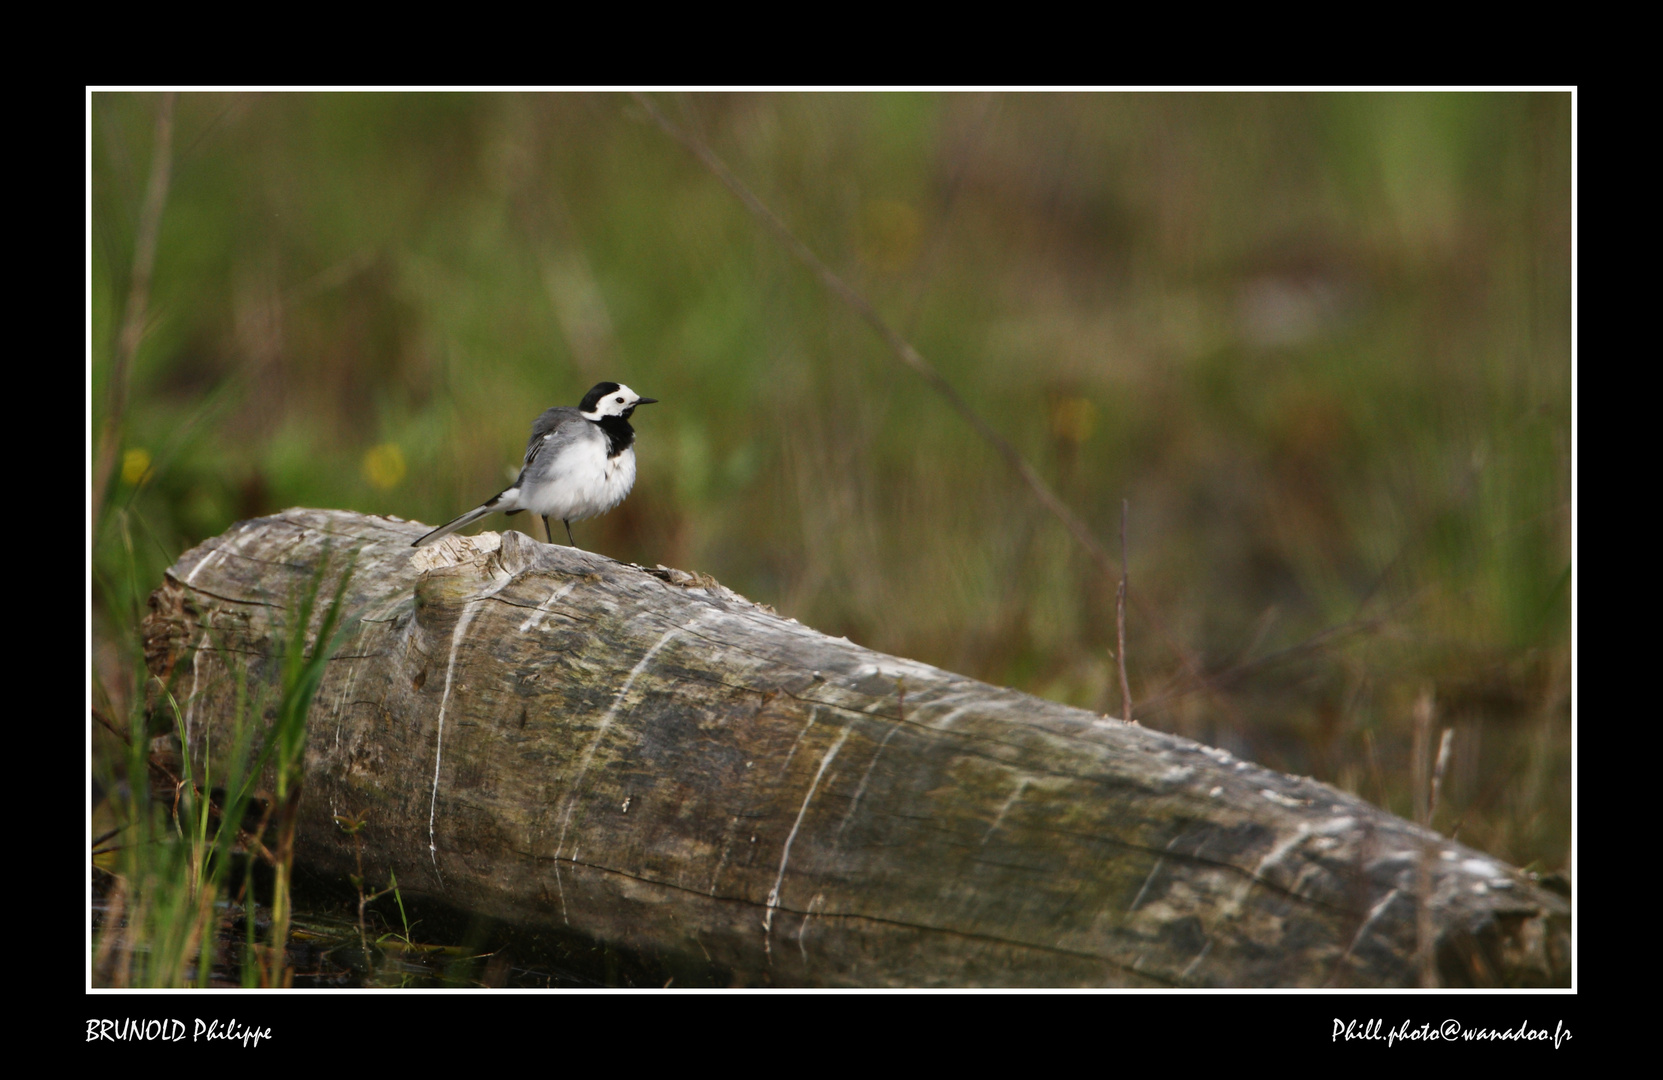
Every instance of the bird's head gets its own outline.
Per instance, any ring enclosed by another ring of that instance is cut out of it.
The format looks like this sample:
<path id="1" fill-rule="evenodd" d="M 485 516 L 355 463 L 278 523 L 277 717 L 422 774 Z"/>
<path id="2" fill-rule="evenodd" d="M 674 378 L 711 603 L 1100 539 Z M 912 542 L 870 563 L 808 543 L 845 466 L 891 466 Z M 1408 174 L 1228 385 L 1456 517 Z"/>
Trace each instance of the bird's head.
<path id="1" fill-rule="evenodd" d="M 637 405 L 656 403 L 657 399 L 642 397 L 625 385 L 613 382 L 602 382 L 595 385 L 584 397 L 579 406 L 581 414 L 587 419 L 598 422 L 608 417 L 628 419 Z"/>

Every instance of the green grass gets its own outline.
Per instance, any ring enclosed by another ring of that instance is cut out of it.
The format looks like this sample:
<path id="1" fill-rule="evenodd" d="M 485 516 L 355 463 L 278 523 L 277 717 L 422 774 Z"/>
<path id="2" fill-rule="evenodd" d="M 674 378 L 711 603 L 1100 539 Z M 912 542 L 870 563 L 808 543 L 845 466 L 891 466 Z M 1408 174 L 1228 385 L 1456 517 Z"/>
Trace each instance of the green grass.
<path id="1" fill-rule="evenodd" d="M 1563 94 L 669 95 L 654 100 L 708 143 L 823 259 L 870 299 L 1109 543 L 1128 498 L 1131 583 L 1148 613 L 1130 617 L 1129 669 L 1141 721 L 1326 780 L 1409 814 L 1413 702 L 1426 686 L 1457 739 L 1437 825 L 1512 862 L 1559 870 L 1570 862 L 1571 605 L 1570 100 L 1565 93 Z M 178 98 L 173 181 L 160 232 L 148 333 L 135 359 L 122 446 L 152 455 L 149 476 L 114 482 L 94 551 L 94 704 L 123 717 L 144 694 L 132 667 L 145 595 L 180 552 L 237 520 L 300 504 L 444 521 L 503 487 L 534 415 L 612 377 L 664 402 L 640 418 L 638 487 L 619 511 L 576 527 L 579 544 L 620 559 L 697 569 L 824 632 L 1085 707 L 1117 712 L 1113 589 L 985 444 L 689 156 L 620 95 L 186 94 Z M 93 402 L 98 425 L 126 289 L 158 98 L 99 93 L 92 105 Z M 1200 688 L 1167 633 L 1211 678 Z"/>
<path id="2" fill-rule="evenodd" d="M 93 944 L 92 974 L 95 985 L 147 987 L 206 986 L 239 908 L 247 934 L 242 963 L 243 985 L 289 986 L 294 974 L 288 969 L 296 815 L 302 788 L 307 714 L 326 665 L 354 625 L 344 603 L 355 557 L 348 554 L 334 594 L 318 609 L 320 589 L 330 567 L 327 555 L 308 588 L 289 602 L 290 630 L 276 685 L 249 688 L 243 666 L 231 665 L 235 686 L 231 751 L 212 747 L 212 725 L 202 721 L 199 747 L 172 686 L 153 677 L 134 703 L 123 731 L 104 716 L 103 730 L 124 748 L 122 761 L 94 756 L 95 775 L 110 796 L 96 808 L 101 831 L 92 848 L 103 907 Z M 255 874 L 260 866 L 269 866 L 275 879 L 263 906 L 255 898 Z M 268 909 L 266 940 L 255 940 L 258 906 Z M 274 698 L 271 724 L 258 731 L 266 700 Z M 305 648 L 315 610 L 318 624 L 312 649 Z M 171 730 L 157 730 L 157 716 L 171 721 Z M 210 637 L 196 647 L 220 651 Z M 233 890 L 233 868 L 243 870 Z"/>
<path id="3" fill-rule="evenodd" d="M 172 722 L 172 732 L 155 730 L 153 717 L 136 708 L 123 730 L 111 724 L 103 729 L 122 744 L 122 761 L 95 758 L 95 774 L 110 796 L 96 808 L 100 832 L 92 846 L 103 910 L 94 938 L 92 964 L 94 984 L 121 987 L 174 987 L 207 984 L 229 875 L 241 853 L 237 833 L 254 792 L 259 770 L 250 767 L 251 728 L 244 685 L 239 678 L 234 748 L 213 756 L 221 763 L 222 776 L 209 771 L 209 745 L 203 747 L 200 776 L 191 755 L 153 750 L 155 736 L 171 734 L 177 747 L 190 745 L 185 718 L 171 687 L 156 685 L 157 714 Z"/>

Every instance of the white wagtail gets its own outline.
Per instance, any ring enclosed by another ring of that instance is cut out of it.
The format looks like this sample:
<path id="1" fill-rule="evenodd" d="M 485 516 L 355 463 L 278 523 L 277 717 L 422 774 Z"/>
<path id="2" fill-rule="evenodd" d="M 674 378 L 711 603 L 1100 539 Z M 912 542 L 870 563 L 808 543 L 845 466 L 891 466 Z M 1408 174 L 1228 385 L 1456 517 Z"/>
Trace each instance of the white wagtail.
<path id="1" fill-rule="evenodd" d="M 552 542 L 551 518 L 561 519 L 573 547 L 570 523 L 604 514 L 619 505 L 629 493 L 636 477 L 635 433 L 628 420 L 637 405 L 656 403 L 657 399 L 643 397 L 618 382 L 600 382 L 588 391 L 578 407 L 551 407 L 535 420 L 527 446 L 523 467 L 514 484 L 491 499 L 413 542 L 420 547 L 465 527 L 493 512 L 513 514 L 528 510 L 542 517 L 549 537 Z"/>

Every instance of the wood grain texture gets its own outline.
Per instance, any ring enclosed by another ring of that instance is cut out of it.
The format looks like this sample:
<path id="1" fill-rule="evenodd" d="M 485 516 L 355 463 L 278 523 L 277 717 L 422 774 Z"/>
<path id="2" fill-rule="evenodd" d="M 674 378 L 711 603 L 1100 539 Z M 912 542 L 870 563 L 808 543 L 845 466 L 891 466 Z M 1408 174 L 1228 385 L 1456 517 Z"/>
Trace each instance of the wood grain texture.
<path id="1" fill-rule="evenodd" d="M 294 603 L 326 560 L 334 573 L 356 552 L 349 599 L 358 624 L 330 665 L 311 712 L 299 856 L 313 870 L 345 878 L 355 854 L 334 816 L 363 818 L 364 864 L 375 878 L 394 870 L 403 889 L 522 926 L 574 932 L 692 984 L 863 986 L 1414 986 L 1418 905 L 1430 904 L 1445 985 L 1569 985 L 1569 904 L 1518 871 L 1313 780 L 1277 774 L 1206 746 L 832 639 L 741 598 L 707 577 L 635 567 L 509 531 L 409 547 L 424 525 L 334 511 L 294 510 L 241 524 L 183 555 L 154 596 L 145 631 L 149 666 L 182 702 L 192 751 L 231 745 L 237 667 L 252 687 L 274 680 Z M 1431 860 L 1431 893 L 1416 895 L 1422 859 Z"/>

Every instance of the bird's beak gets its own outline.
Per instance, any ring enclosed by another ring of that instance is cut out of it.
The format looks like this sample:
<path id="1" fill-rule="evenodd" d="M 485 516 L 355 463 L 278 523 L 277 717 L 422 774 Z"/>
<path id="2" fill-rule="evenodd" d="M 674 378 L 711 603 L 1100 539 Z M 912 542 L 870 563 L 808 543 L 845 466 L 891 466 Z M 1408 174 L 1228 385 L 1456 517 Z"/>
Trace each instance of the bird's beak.
<path id="1" fill-rule="evenodd" d="M 639 405 L 658 403 L 658 399 L 657 399 L 643 397 L 638 399 L 634 404 Z"/>

